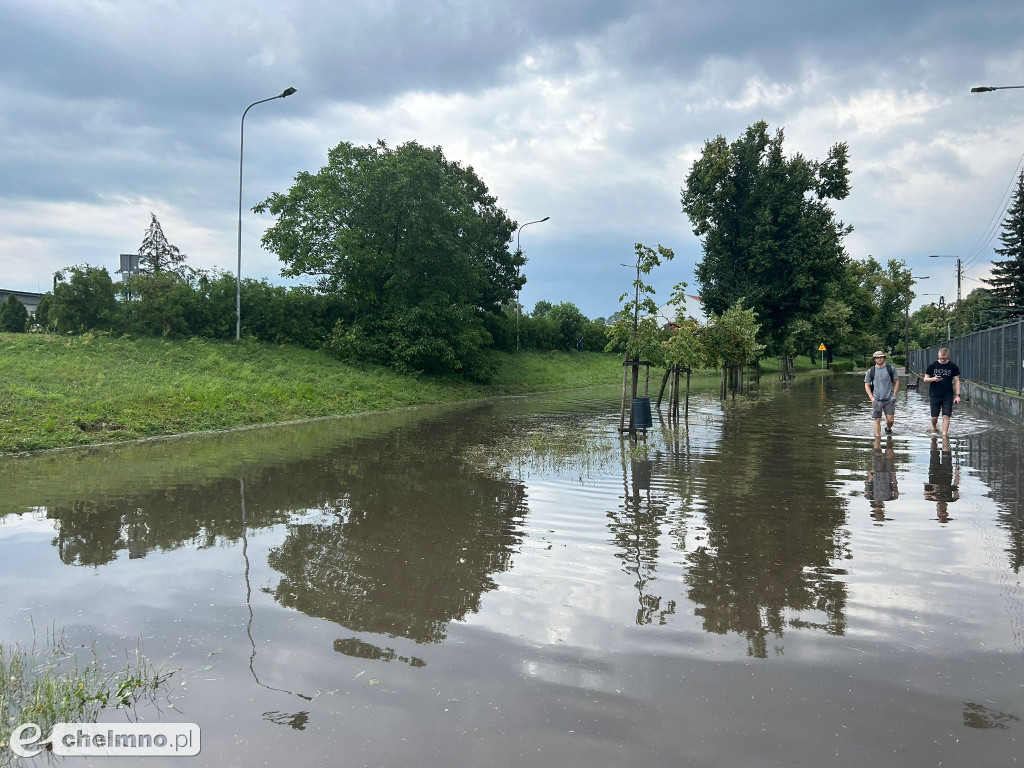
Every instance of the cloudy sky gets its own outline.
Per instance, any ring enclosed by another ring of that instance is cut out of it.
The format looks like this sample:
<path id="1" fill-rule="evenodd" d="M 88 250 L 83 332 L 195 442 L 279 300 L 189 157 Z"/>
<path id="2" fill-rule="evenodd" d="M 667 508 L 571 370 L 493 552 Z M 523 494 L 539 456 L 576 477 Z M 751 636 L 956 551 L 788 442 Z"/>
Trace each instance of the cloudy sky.
<path id="1" fill-rule="evenodd" d="M 971 85 L 1024 85 L 1024 4 L 1007 0 L 960 2 L 735 2 L 718 4 L 661 0 L 433 0 L 255 3 L 177 0 L 0 0 L 0 288 L 46 290 L 57 267 L 84 262 L 117 268 L 117 254 L 137 250 L 152 211 L 194 266 L 235 269 L 239 119 L 247 104 L 294 86 L 296 95 L 257 106 L 247 116 L 242 273 L 280 281 L 277 257 L 260 249 L 259 236 L 272 220 L 247 211 L 263 197 L 287 189 L 295 172 L 320 168 L 338 141 L 437 144 L 451 157 L 475 168 L 513 220 L 552 218 L 521 232 L 528 261 L 523 302 L 572 300 L 591 316 L 611 314 L 630 274 L 621 267 L 637 241 L 673 247 L 677 260 L 655 275 L 659 290 L 688 279 L 702 251 L 679 204 L 679 188 L 705 140 L 720 134 L 732 140 L 759 118 L 786 130 L 787 150 L 820 159 L 837 140 L 850 144 L 852 195 L 834 207 L 856 229 L 846 242 L 851 256 L 906 259 L 916 274 L 931 276 L 917 290 L 955 296 L 954 259 L 928 259 L 929 253 L 960 254 L 967 264 L 965 294 L 985 276 L 1006 193 L 1024 149 L 1024 90 L 969 94 Z"/>

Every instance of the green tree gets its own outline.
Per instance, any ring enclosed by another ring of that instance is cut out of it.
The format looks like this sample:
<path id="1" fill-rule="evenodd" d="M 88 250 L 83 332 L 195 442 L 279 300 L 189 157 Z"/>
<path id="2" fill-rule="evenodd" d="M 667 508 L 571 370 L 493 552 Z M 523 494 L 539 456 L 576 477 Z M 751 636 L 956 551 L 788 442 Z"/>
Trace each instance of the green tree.
<path id="1" fill-rule="evenodd" d="M 53 301 L 53 296 L 52 292 L 47 292 L 41 298 L 33 317 L 34 323 L 44 330 L 51 330 L 51 323 L 50 312 Z"/>
<path id="2" fill-rule="evenodd" d="M 999 301 L 990 290 L 983 288 L 977 288 L 962 300 L 960 307 L 961 320 L 967 333 L 998 325 L 1003 317 L 1002 308 Z M 955 316 L 955 304 L 950 316 Z"/>
<path id="3" fill-rule="evenodd" d="M 584 350 L 589 351 L 603 351 L 607 345 L 610 339 L 609 332 L 609 327 L 601 317 L 587 322 L 584 328 L 583 333 L 584 338 L 583 345 Z"/>
<path id="4" fill-rule="evenodd" d="M 825 343 L 827 351 L 826 355 L 828 364 L 832 362 L 834 354 L 838 351 L 846 351 L 846 343 L 852 333 L 852 327 L 849 321 L 853 311 L 850 306 L 837 297 L 829 296 L 823 303 L 821 308 L 811 319 L 812 333 L 819 339 L 819 343 Z"/>
<path id="5" fill-rule="evenodd" d="M 189 283 L 171 272 L 162 271 L 151 275 L 144 274 L 132 277 L 130 285 L 133 296 L 130 327 L 134 332 L 145 335 L 172 337 L 190 336 L 191 330 L 186 318 L 191 304 L 196 300 L 195 293 Z"/>
<path id="6" fill-rule="evenodd" d="M 780 129 L 771 137 L 764 121 L 751 125 L 742 137 L 730 144 L 721 136 L 706 142 L 700 158 L 692 166 L 682 192 L 682 206 L 703 246 L 704 255 L 696 270 L 705 307 L 711 313 L 722 314 L 740 299 L 760 317 L 762 340 L 774 348 L 787 336 L 787 327 L 795 318 L 812 316 L 819 311 L 827 295 L 827 286 L 840 278 L 847 259 L 842 239 L 853 229 L 837 219 L 826 201 L 844 199 L 849 193 L 846 143 L 831 146 L 825 161 L 814 161 L 797 154 L 787 158 L 783 153 L 784 132 Z"/>
<path id="7" fill-rule="evenodd" d="M 588 321 L 581 311 L 572 302 L 562 302 L 550 308 L 547 318 L 557 326 L 560 344 L 563 349 L 574 349 L 579 338 L 584 335 L 584 330 Z"/>
<path id="8" fill-rule="evenodd" d="M 545 300 L 539 300 L 534 306 L 532 313 L 531 313 L 533 317 L 538 318 L 547 316 L 553 306 L 552 302 Z"/>
<path id="9" fill-rule="evenodd" d="M 757 341 L 760 330 L 756 314 L 753 309 L 743 309 L 743 300 L 738 300 L 735 304 L 720 315 L 712 314 L 702 336 L 704 358 L 709 366 L 736 366 L 749 364 L 755 362 L 766 348 Z"/>
<path id="10" fill-rule="evenodd" d="M 13 293 L 8 296 L 7 301 L 0 305 L 0 332 L 24 333 L 27 329 L 29 317 L 27 310 L 22 302 Z"/>
<path id="11" fill-rule="evenodd" d="M 253 209 L 278 217 L 263 238 L 264 246 L 282 258 L 285 276 L 314 275 L 322 292 L 339 295 L 352 316 L 334 333 L 332 348 L 343 357 L 387 363 L 400 370 L 457 371 L 478 379 L 489 376 L 489 362 L 482 350 L 492 342 L 483 320 L 484 312 L 498 313 L 524 282 L 518 273 L 523 261 L 507 249 L 516 224 L 509 219 L 472 168 L 446 159 L 440 147 L 428 148 L 411 141 L 392 150 L 383 142 L 363 148 L 344 141 L 328 152 L 328 164 L 317 173 L 299 172 L 288 194 L 274 194 Z"/>
<path id="12" fill-rule="evenodd" d="M 879 331 L 879 306 L 878 302 L 883 270 L 882 266 L 874 257 L 869 255 L 866 260 L 851 259 L 847 264 L 843 274 L 839 281 L 831 286 L 830 295 L 846 304 L 851 310 L 848 320 L 850 331 L 842 347 L 836 350 L 840 353 L 866 356 L 882 345 L 882 335 Z"/>
<path id="13" fill-rule="evenodd" d="M 663 351 L 660 325 L 657 316 L 658 307 L 654 299 L 655 289 L 645 281 L 647 275 L 664 260 L 668 261 L 674 259 L 674 251 L 659 244 L 655 249 L 636 242 L 636 276 L 632 284 L 633 291 L 624 293 L 619 298 L 624 304 L 609 332 L 610 339 L 604 351 L 624 351 L 628 360 L 645 360 L 657 365 L 661 363 Z"/>
<path id="14" fill-rule="evenodd" d="M 154 275 L 163 272 L 170 272 L 183 276 L 187 275 L 186 256 L 177 247 L 169 243 L 155 214 L 151 214 L 151 222 L 145 233 L 142 243 L 138 251 L 139 261 L 138 269 L 140 273 Z"/>
<path id="15" fill-rule="evenodd" d="M 918 308 L 910 317 L 910 328 L 912 348 L 926 348 L 947 340 L 947 322 L 949 315 L 946 308 L 939 308 L 934 302 Z"/>
<path id="16" fill-rule="evenodd" d="M 52 303 L 49 311 L 50 321 L 60 333 L 80 333 L 90 330 L 113 330 L 120 321 L 120 308 L 116 299 L 114 286 L 107 269 L 81 265 L 66 268 L 58 273 Z"/>
<path id="17" fill-rule="evenodd" d="M 910 269 L 902 262 L 890 259 L 885 270 L 881 272 L 876 293 L 877 308 L 876 325 L 884 348 L 903 349 L 905 330 L 905 313 L 907 307 L 916 295 L 912 289 L 914 282 Z"/>
<path id="18" fill-rule="evenodd" d="M 1004 319 L 1018 316 L 1024 312 L 1024 171 L 1022 171 L 1000 235 L 1001 248 L 994 249 L 997 254 L 1005 258 L 993 261 L 991 277 L 985 281 L 991 288 L 991 293 L 996 302 L 1000 314 Z"/>

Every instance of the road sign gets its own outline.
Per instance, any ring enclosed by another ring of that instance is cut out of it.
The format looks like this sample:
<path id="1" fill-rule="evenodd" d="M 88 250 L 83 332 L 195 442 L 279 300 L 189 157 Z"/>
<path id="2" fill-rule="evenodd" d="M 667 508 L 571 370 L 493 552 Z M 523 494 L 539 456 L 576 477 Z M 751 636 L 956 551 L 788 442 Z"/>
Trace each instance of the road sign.
<path id="1" fill-rule="evenodd" d="M 818 348 L 818 351 L 826 351 L 826 348 L 824 344 L 822 343 L 821 343 Z"/>

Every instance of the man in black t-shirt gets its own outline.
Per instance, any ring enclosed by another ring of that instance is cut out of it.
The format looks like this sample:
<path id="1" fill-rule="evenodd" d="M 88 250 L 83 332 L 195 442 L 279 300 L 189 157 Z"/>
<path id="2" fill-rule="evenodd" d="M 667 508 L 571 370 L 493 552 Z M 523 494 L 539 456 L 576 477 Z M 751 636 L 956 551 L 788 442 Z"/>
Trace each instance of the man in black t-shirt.
<path id="1" fill-rule="evenodd" d="M 937 420 L 941 410 L 943 417 L 942 435 L 947 435 L 954 402 L 960 403 L 960 370 L 957 365 L 949 360 L 949 348 L 941 348 L 938 353 L 938 360 L 930 364 L 926 370 L 923 380 L 931 385 L 929 389 L 932 431 L 937 431 Z"/>

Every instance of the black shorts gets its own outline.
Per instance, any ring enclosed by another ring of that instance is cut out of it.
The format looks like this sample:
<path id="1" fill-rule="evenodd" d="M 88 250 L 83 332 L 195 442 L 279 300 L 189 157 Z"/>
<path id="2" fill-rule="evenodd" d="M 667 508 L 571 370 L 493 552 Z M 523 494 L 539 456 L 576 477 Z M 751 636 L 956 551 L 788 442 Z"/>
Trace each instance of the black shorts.
<path id="1" fill-rule="evenodd" d="M 954 397 L 954 393 L 950 393 L 944 396 L 931 396 L 930 401 L 931 417 L 936 418 L 940 415 L 940 409 L 943 416 L 951 416 Z"/>

